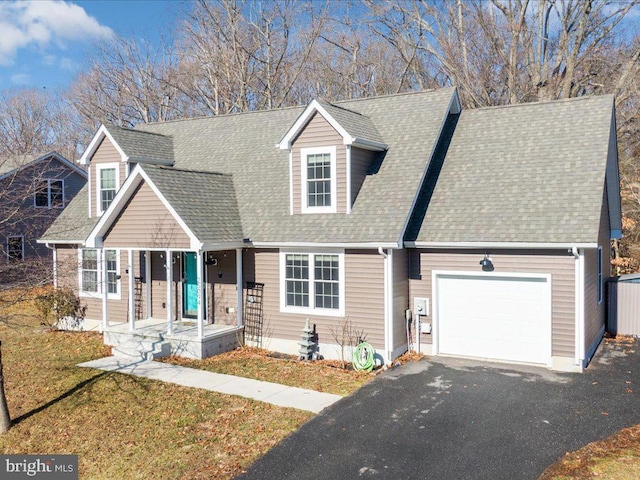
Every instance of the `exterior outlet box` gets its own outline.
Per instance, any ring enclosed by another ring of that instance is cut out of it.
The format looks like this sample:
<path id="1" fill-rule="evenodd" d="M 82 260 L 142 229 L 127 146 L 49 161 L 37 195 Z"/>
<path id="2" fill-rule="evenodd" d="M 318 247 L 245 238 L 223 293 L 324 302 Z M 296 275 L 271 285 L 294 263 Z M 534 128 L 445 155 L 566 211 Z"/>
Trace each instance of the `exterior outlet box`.
<path id="1" fill-rule="evenodd" d="M 227 307 L 226 309 L 226 313 L 231 314 L 235 313 L 235 308 L 233 307 Z"/>
<path id="2" fill-rule="evenodd" d="M 415 297 L 414 300 L 414 306 L 413 310 L 416 317 L 419 315 L 425 317 L 429 316 L 429 298 L 423 298 Z"/>
<path id="3" fill-rule="evenodd" d="M 431 325 L 431 323 L 427 322 L 421 322 L 420 327 L 420 329 L 421 333 L 426 334 L 431 334 L 432 330 Z"/>

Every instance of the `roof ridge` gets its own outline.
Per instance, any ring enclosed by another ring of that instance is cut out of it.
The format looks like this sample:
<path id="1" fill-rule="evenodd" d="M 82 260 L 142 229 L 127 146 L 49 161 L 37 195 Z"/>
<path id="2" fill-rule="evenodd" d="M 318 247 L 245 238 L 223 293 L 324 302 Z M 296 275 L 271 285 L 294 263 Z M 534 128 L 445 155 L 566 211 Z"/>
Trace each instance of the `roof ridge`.
<path id="1" fill-rule="evenodd" d="M 318 102 L 322 105 L 323 103 L 332 107 L 335 108 L 351 113 L 353 113 L 366 118 L 370 118 L 368 116 L 354 110 L 349 109 L 339 105 L 334 104 L 325 100 L 318 100 Z"/>
<path id="2" fill-rule="evenodd" d="M 173 136 L 150 131 L 135 129 L 137 128 L 129 128 L 123 127 L 116 125 L 106 125 L 104 126 L 108 129 L 114 127 L 118 129 L 123 130 L 129 132 L 141 133 L 145 134 L 158 136 L 167 138 L 171 138 Z M 158 123 L 166 123 L 164 122 L 155 122 Z M 142 125 L 146 125 L 144 124 L 139 124 Z"/>
<path id="3" fill-rule="evenodd" d="M 614 96 L 613 94 L 604 94 L 602 95 L 588 95 L 577 97 L 565 98 L 549 100 L 544 100 L 503 105 L 491 105 L 482 107 L 463 109 L 464 112 L 468 112 L 486 110 L 514 108 L 526 106 L 540 106 L 552 104 L 567 103 L 572 103 L 582 101 L 592 101 L 596 99 L 601 99 L 607 97 L 613 100 Z"/>
<path id="4" fill-rule="evenodd" d="M 145 164 L 144 166 L 140 166 L 144 169 L 148 168 L 179 172 L 188 173 L 206 174 L 211 175 L 224 176 L 233 177 L 233 174 L 228 173 L 211 171 L 201 170 L 182 168 L 178 168 L 166 165 L 161 165 Z"/>

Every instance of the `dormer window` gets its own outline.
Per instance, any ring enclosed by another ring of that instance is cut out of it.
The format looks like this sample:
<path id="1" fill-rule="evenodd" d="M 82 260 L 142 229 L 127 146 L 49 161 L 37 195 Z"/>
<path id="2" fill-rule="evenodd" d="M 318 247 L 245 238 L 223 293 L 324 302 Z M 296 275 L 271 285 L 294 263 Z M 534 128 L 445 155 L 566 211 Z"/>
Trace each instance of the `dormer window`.
<path id="1" fill-rule="evenodd" d="M 118 188 L 119 164 L 100 164 L 96 166 L 97 177 L 96 184 L 98 213 L 101 214 L 107 209 L 115 197 Z"/>
<path id="2" fill-rule="evenodd" d="M 301 151 L 302 166 L 301 171 L 302 176 L 301 181 L 302 193 L 301 198 L 302 202 L 301 211 L 304 213 L 335 213 L 337 204 L 336 191 L 337 176 L 336 173 L 336 146 L 330 147 L 304 148 Z"/>

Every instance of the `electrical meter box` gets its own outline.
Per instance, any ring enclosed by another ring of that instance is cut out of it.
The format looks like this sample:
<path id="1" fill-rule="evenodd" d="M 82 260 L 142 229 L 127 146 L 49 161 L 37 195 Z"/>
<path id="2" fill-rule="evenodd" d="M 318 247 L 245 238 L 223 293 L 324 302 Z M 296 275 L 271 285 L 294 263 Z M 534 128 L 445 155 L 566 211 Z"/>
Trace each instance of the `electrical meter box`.
<path id="1" fill-rule="evenodd" d="M 414 306 L 413 311 L 415 316 L 419 315 L 425 317 L 429 316 L 429 298 L 414 298 Z"/>

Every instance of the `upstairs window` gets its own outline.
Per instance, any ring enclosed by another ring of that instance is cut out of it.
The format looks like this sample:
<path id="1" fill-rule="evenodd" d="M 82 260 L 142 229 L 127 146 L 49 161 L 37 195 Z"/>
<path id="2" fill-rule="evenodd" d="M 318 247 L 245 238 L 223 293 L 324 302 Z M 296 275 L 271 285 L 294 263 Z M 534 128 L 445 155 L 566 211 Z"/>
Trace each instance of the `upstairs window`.
<path id="1" fill-rule="evenodd" d="M 34 206 L 40 208 L 64 208 L 64 180 L 44 179 L 37 182 L 34 197 Z"/>
<path id="2" fill-rule="evenodd" d="M 109 207 L 115 196 L 118 188 L 119 168 L 118 164 L 98 164 L 96 168 L 97 176 L 96 180 L 97 204 L 98 214 L 102 213 Z"/>
<path id="3" fill-rule="evenodd" d="M 301 209 L 303 213 L 331 213 L 336 212 L 336 147 L 329 147 L 327 148 L 305 148 L 301 149 L 302 173 L 301 183 L 302 197 L 302 207 Z"/>

